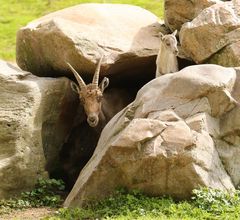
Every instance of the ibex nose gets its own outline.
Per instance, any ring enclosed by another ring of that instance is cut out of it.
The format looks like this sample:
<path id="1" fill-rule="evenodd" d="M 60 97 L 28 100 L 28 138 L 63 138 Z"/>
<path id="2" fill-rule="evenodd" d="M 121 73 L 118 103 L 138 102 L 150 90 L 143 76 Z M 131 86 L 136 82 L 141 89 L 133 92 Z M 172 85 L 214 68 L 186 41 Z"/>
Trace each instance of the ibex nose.
<path id="1" fill-rule="evenodd" d="M 177 48 L 174 52 L 176 56 L 177 54 L 178 56 L 178 52 L 179 52 Z"/>
<path id="2" fill-rule="evenodd" d="M 88 123 L 91 127 L 96 127 L 98 123 L 98 117 L 94 115 L 89 115 L 87 119 Z"/>

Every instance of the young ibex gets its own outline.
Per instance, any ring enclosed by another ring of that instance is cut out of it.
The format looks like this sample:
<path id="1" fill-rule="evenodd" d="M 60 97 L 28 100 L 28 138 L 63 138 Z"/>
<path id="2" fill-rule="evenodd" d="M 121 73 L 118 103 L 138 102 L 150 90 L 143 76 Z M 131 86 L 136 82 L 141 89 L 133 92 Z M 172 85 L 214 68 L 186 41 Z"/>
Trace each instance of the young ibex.
<path id="1" fill-rule="evenodd" d="M 97 65 L 94 76 L 93 77 L 92 83 L 86 85 L 84 81 L 74 68 L 70 65 L 72 64 L 67 63 L 74 75 L 78 83 L 78 86 L 74 83 L 71 84 L 74 91 L 76 91 L 79 95 L 80 100 L 84 108 L 85 112 L 87 116 L 87 120 L 88 124 L 92 127 L 96 127 L 98 124 L 99 120 L 99 116 L 101 113 L 101 107 L 102 103 L 103 93 L 105 89 L 109 84 L 109 80 L 106 76 L 104 78 L 100 84 L 101 85 L 98 85 L 99 81 L 99 75 L 102 59 L 104 57 L 101 57 Z"/>
<path id="2" fill-rule="evenodd" d="M 178 52 L 176 34 L 177 34 L 177 30 L 175 30 L 172 34 L 164 35 L 161 32 L 160 35 L 160 39 L 161 39 L 159 52 L 156 61 L 156 77 L 169 73 L 177 72 L 178 70 L 178 63 L 177 58 Z"/>

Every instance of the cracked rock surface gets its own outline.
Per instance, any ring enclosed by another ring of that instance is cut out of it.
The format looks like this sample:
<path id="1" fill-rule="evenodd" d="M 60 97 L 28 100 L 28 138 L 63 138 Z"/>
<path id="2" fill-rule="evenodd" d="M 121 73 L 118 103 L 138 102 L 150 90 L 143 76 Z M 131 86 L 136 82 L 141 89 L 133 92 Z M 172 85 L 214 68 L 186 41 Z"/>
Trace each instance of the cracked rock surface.
<path id="1" fill-rule="evenodd" d="M 64 77 L 56 79 L 53 78 L 37 77 L 28 72 L 24 72 L 17 67 L 4 61 L 0 61 L 0 180 L 0 198 L 10 197 L 33 188 L 38 178 L 48 177 L 47 171 L 51 171 L 56 167 L 56 163 L 60 149 L 69 133 L 71 129 L 75 113 L 75 106 L 78 102 L 78 98 L 72 90 L 70 86 L 70 80 Z"/>
<path id="2" fill-rule="evenodd" d="M 196 63 L 212 63 L 221 65 L 229 67 L 234 66 L 240 66 L 240 4 L 239 0 L 231 0 L 233 1 L 219 2 L 205 9 L 195 18 L 191 21 L 184 24 L 181 29 L 180 34 L 180 41 L 182 48 L 184 52 L 187 57 L 191 57 Z"/>
<path id="3" fill-rule="evenodd" d="M 238 101 L 240 96 L 238 92 L 239 88 L 238 78 L 240 73 L 238 69 L 221 67 L 217 65 L 199 65 L 188 67 L 176 73 L 162 76 L 151 81 L 139 90 L 135 100 L 118 114 L 107 124 L 102 133 L 95 151 L 91 159 L 81 172 L 72 190 L 63 204 L 68 207 L 81 206 L 90 200 L 103 198 L 111 193 L 118 187 L 126 187 L 130 189 L 139 189 L 150 195 L 168 195 L 179 198 L 190 198 L 192 189 L 202 186 L 228 190 L 233 189 L 239 185 L 240 181 L 239 164 L 240 148 L 239 125 L 238 114 L 240 113 Z"/>
<path id="4" fill-rule="evenodd" d="M 96 64 L 101 55 L 105 56 L 102 65 L 102 74 L 114 75 L 123 73 L 132 75 L 137 74 L 146 74 L 154 72 L 155 61 L 159 46 L 159 39 L 158 34 L 161 29 L 157 16 L 146 10 L 136 6 L 116 4 L 82 4 L 52 13 L 30 23 L 18 31 L 17 38 L 17 64 L 24 70 L 30 71 L 34 74 L 43 76 L 56 75 L 64 75 L 73 76 L 65 62 L 70 62 L 77 71 L 87 77 L 93 74 L 95 69 Z"/>
<path id="5" fill-rule="evenodd" d="M 173 0 L 165 0 L 164 9 L 165 7 L 165 16 L 164 20 L 166 25 L 173 31 L 177 29 L 178 30 L 180 30 L 183 24 L 187 22 L 191 21 L 203 10 L 208 7 L 209 7 L 214 4 L 221 2 L 220 0 L 190 0 L 192 1 L 186 0 L 177 0 L 179 1 Z"/>

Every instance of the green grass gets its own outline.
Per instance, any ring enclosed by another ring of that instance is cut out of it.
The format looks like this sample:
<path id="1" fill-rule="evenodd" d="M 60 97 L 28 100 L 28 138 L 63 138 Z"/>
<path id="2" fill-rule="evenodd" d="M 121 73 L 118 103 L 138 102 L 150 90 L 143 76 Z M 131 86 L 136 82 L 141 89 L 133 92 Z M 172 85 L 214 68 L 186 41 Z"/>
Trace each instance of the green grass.
<path id="1" fill-rule="evenodd" d="M 46 220 L 66 220 L 89 219 L 100 219 L 123 220 L 163 220 L 168 219 L 189 220 L 204 219 L 208 220 L 227 219 L 240 219 L 240 191 L 232 192 L 230 193 L 225 191 L 204 188 L 193 191 L 193 198 L 188 201 L 183 201 L 177 202 L 170 198 L 162 197 L 148 197 L 136 191 L 135 192 L 117 191 L 115 195 L 100 202 L 91 204 L 84 208 L 69 209 L 65 208 L 59 209 L 58 213 L 53 217 L 47 217 Z"/>
<path id="2" fill-rule="evenodd" d="M 21 195 L 17 197 L 11 198 L 6 200 L 2 199 L 0 201 L 0 220 L 2 214 L 11 213 L 13 210 L 22 209 L 41 207 L 50 207 L 54 208 L 56 207 L 60 207 L 60 205 L 63 201 L 62 196 L 64 192 L 65 186 L 64 182 L 62 180 L 50 179 L 39 179 L 36 184 L 34 189 L 30 191 L 21 193 Z"/>
<path id="3" fill-rule="evenodd" d="M 130 192 L 124 189 L 116 190 L 113 195 L 101 201 L 93 201 L 82 208 L 76 208 L 72 209 L 68 208 L 60 208 L 63 201 L 64 191 L 64 184 L 61 180 L 49 179 L 39 179 L 35 187 L 32 191 L 22 193 L 20 197 L 13 198 L 8 200 L 0 200 L 0 219 L 2 214 L 10 213 L 15 210 L 32 208 L 35 207 L 46 207 L 59 208 L 57 212 L 52 216 L 45 217 L 44 220 L 91 220 L 95 219 L 122 220 L 164 220 L 168 219 L 173 220 L 196 220 L 200 219 L 213 220 L 219 220 L 224 219 L 231 220 L 240 219 L 240 191 L 238 190 L 230 192 L 207 188 L 194 189 L 192 198 L 187 201 L 176 201 L 169 197 L 150 197 L 145 195 L 139 191 L 135 190 Z"/>
<path id="4" fill-rule="evenodd" d="M 164 16 L 163 15 L 163 0 L 88 0 L 90 1 L 82 0 L 52 0 L 52 4 L 48 5 L 48 0 L 0 0 L 0 59 L 9 60 L 15 60 L 16 34 L 17 30 L 31 21 L 37 18 L 54 11 L 64 8 L 82 3 L 90 2 L 109 3 L 121 3 L 137 5 L 142 7 L 151 11 L 160 17 Z"/>

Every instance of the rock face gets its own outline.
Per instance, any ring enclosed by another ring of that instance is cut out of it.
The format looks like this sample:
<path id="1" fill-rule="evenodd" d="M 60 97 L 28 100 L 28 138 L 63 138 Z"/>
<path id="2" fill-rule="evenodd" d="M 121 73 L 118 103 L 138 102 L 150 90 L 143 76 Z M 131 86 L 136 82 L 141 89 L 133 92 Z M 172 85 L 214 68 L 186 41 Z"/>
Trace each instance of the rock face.
<path id="1" fill-rule="evenodd" d="M 76 109 L 74 107 L 78 102 L 78 97 L 71 91 L 69 80 L 65 78 L 54 79 L 52 78 L 39 78 L 27 72 L 23 72 L 18 68 L 0 60 L 0 146 L 0 198 L 8 197 L 16 193 L 20 193 L 21 191 L 28 190 L 33 187 L 39 177 L 45 177 L 48 175 L 46 171 L 50 171 L 55 168 L 60 148 L 63 144 L 71 128 Z"/>
<path id="2" fill-rule="evenodd" d="M 166 25 L 173 31 L 177 29 L 178 30 L 180 30 L 183 24 L 187 22 L 191 21 L 204 9 L 216 3 L 218 3 L 221 1 L 217 0 L 190 0 L 192 1 L 186 0 L 177 0 L 179 1 L 171 0 L 165 0 L 165 6 L 164 4 L 165 10 L 165 16 L 164 20 Z"/>
<path id="3" fill-rule="evenodd" d="M 101 55 L 105 56 L 102 66 L 102 74 L 112 75 L 117 75 L 122 73 L 129 74 L 128 78 L 134 78 L 136 74 L 145 76 L 150 72 L 154 73 L 155 60 L 159 45 L 158 33 L 161 28 L 157 17 L 148 11 L 136 6 L 113 4 L 83 4 L 52 13 L 30 23 L 18 31 L 17 38 L 17 64 L 24 70 L 30 71 L 34 74 L 43 76 L 67 74 L 72 77 L 71 73 L 65 62 L 70 62 L 79 73 L 85 74 L 85 76 L 91 78 L 94 72 L 97 61 Z"/>
<path id="4" fill-rule="evenodd" d="M 239 41 L 235 42 L 232 43 L 216 53 L 206 62 L 210 63 L 217 64 L 228 67 L 239 66 L 240 66 L 240 29 L 238 32 L 239 37 Z"/>
<path id="5" fill-rule="evenodd" d="M 220 157 L 224 164 L 225 168 L 230 176 L 231 176 L 233 182 L 235 186 L 239 186 L 240 184 L 239 160 L 240 156 L 240 140 L 239 131 L 240 123 L 239 119 L 240 109 L 239 107 L 233 109 L 229 112 L 223 116 L 220 124 L 221 134 L 221 140 L 218 140 L 216 144 Z M 233 95 L 239 103 L 240 100 L 239 98 L 240 86 L 240 70 L 238 67 L 237 70 L 237 74 L 236 83 L 234 87 Z"/>
<path id="6" fill-rule="evenodd" d="M 222 2 L 214 5 L 202 11 L 193 21 L 185 23 L 182 28 L 180 34 L 180 42 L 183 50 L 187 56 L 192 58 L 196 63 L 201 63 L 205 62 L 218 64 L 226 66 L 240 66 L 239 54 L 240 30 L 240 3 L 235 0 L 230 2 Z"/>
<path id="7" fill-rule="evenodd" d="M 221 189 L 234 189 L 240 182 L 237 158 L 239 153 L 239 138 L 237 134 L 239 130 L 238 115 L 240 111 L 235 99 L 239 101 L 239 82 L 240 72 L 232 68 L 226 68 L 215 65 L 198 65 L 186 68 L 174 74 L 168 74 L 151 81 L 139 91 L 135 100 L 112 119 L 103 130 L 96 149 L 91 159 L 81 172 L 78 179 L 64 204 L 68 207 L 80 206 L 92 199 L 100 199 L 110 194 L 117 186 L 126 187 L 130 189 L 139 189 L 150 195 L 168 195 L 180 198 L 190 198 L 192 189 L 203 186 Z M 229 135 L 233 135 L 235 142 L 228 141 Z M 230 160 L 235 153 L 235 160 Z"/>

